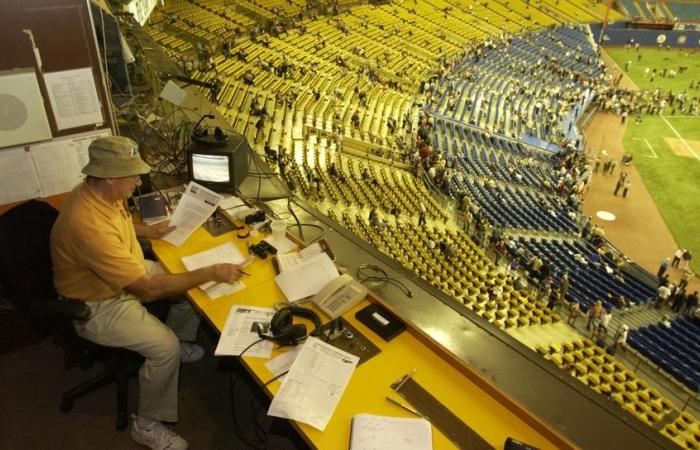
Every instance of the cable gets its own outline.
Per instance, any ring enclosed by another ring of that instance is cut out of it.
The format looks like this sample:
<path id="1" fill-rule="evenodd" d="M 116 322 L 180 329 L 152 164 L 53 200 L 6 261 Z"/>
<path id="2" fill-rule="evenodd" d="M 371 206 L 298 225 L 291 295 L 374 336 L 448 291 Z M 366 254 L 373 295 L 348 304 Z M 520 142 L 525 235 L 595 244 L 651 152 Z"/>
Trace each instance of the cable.
<path id="1" fill-rule="evenodd" d="M 383 287 L 388 283 L 393 284 L 403 291 L 407 297 L 412 298 L 414 294 L 403 283 L 395 278 L 389 276 L 385 270 L 378 266 L 373 264 L 360 264 L 357 269 L 357 277 L 361 283 L 370 282 L 375 282 L 380 283 L 379 288 Z M 375 273 L 373 274 L 367 273 L 371 271 Z"/>
<path id="2" fill-rule="evenodd" d="M 262 385 L 262 387 L 266 387 L 267 386 L 271 383 L 277 380 L 288 373 L 290 371 L 288 370 L 285 371 L 277 375 L 266 382 Z"/>
<path id="3" fill-rule="evenodd" d="M 235 384 L 239 377 L 234 378 L 234 370 L 232 369 L 229 374 L 229 383 L 230 399 L 234 429 L 237 436 L 249 446 L 256 450 L 267 450 L 266 439 L 267 441 L 267 436 L 254 417 L 254 429 L 256 436 L 254 437 L 249 436 L 244 430 L 244 428 L 239 422 L 236 414 L 235 399 Z M 235 357 L 237 361 L 252 347 L 258 343 L 264 341 L 264 339 L 258 339 L 250 344 L 245 348 Z M 256 439 L 262 442 L 256 442 Z"/>
<path id="4" fill-rule="evenodd" d="M 288 196 L 287 208 L 296 222 L 301 240 L 304 241 L 304 237 L 301 223 L 292 208 L 291 203 L 292 205 L 293 193 L 289 198 Z"/>

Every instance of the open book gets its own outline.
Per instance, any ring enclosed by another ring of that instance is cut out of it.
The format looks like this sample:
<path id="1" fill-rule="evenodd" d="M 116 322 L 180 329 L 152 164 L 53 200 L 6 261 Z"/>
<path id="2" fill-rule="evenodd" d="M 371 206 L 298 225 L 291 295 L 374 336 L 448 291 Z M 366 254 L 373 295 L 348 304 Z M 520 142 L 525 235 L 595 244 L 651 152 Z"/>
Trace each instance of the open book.
<path id="1" fill-rule="evenodd" d="M 381 416 L 366 414 L 362 414 L 352 417 L 351 432 L 349 450 L 432 450 L 432 431 L 430 422 L 421 418 L 405 418 Z"/>

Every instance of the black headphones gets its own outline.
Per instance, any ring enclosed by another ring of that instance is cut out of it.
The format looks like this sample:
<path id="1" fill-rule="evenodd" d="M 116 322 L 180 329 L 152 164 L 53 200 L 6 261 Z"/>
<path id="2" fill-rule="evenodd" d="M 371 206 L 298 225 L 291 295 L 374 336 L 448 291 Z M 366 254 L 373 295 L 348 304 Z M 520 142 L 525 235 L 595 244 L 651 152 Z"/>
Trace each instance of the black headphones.
<path id="1" fill-rule="evenodd" d="M 321 322 L 319 316 L 312 310 L 307 308 L 295 306 L 286 306 L 277 311 L 270 322 L 269 334 L 264 334 L 259 325 L 257 331 L 260 338 L 273 341 L 282 346 L 293 346 L 297 345 L 299 341 L 307 337 L 307 331 L 306 325 L 302 324 L 293 324 L 293 316 L 299 316 L 311 320 L 315 326 L 308 336 L 317 336 L 321 331 Z"/>

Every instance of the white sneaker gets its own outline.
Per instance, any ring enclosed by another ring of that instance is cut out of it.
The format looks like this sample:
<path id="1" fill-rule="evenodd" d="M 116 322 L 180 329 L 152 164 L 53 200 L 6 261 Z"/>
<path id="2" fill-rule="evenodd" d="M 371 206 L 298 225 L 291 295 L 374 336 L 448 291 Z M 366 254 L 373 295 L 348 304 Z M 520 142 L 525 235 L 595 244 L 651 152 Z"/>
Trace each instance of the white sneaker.
<path id="1" fill-rule="evenodd" d="M 188 442 L 173 431 L 157 421 L 151 421 L 144 419 L 132 414 L 132 421 L 131 436 L 134 441 L 153 450 L 188 450 Z"/>
<path id="2" fill-rule="evenodd" d="M 203 358 L 205 352 L 203 348 L 197 344 L 183 341 L 180 342 L 181 348 L 181 362 L 186 363 L 190 363 L 195 362 Z"/>

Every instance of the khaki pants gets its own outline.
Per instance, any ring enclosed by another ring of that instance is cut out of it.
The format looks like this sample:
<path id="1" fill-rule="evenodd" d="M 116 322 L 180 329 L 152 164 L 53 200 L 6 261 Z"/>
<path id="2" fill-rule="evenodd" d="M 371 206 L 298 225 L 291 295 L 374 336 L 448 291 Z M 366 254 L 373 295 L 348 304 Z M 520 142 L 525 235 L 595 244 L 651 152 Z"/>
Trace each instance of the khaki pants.
<path id="1" fill-rule="evenodd" d="M 178 383 L 180 360 L 180 340 L 195 341 L 200 318 L 186 300 L 175 302 L 170 306 L 166 322 L 167 326 L 148 312 L 137 297 L 131 294 L 124 294 L 117 297 L 98 301 L 86 302 L 91 311 L 91 317 L 87 322 L 75 324 L 76 331 L 82 337 L 101 345 L 124 348 L 137 352 L 146 359 L 139 372 L 139 416 L 145 419 L 174 422 L 178 419 Z M 163 273 L 163 268 L 157 263 L 146 260 L 146 269 L 149 275 Z"/>

